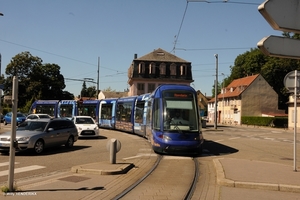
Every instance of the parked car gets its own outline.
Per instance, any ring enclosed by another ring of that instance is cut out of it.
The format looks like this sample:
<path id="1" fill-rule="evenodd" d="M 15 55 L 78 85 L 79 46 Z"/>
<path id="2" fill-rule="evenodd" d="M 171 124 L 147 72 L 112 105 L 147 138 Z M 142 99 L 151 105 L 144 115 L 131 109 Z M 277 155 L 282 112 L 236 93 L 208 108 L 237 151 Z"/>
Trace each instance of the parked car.
<path id="1" fill-rule="evenodd" d="M 29 114 L 26 118 L 26 120 L 41 119 L 46 118 L 50 119 L 48 118 L 52 118 L 50 115 L 46 114 Z"/>
<path id="2" fill-rule="evenodd" d="M 51 119 L 47 118 L 49 119 L 45 119 L 27 120 L 19 125 L 16 131 L 16 138 L 17 144 L 16 151 L 22 151 L 32 149 L 35 153 L 39 154 L 43 152 L 45 148 L 64 145 L 67 147 L 72 147 L 78 138 L 78 133 L 75 124 L 70 120 L 55 118 L 57 119 Z M 11 136 L 11 132 L 7 132 L 0 135 L 0 152 L 9 152 Z"/>
<path id="3" fill-rule="evenodd" d="M 11 120 L 12 116 L 12 112 L 8 112 L 10 113 L 7 113 L 4 117 L 3 121 L 4 125 L 11 124 L 12 122 L 12 118 Z M 16 120 L 17 125 L 18 125 L 26 120 L 26 116 L 25 115 L 21 113 L 17 113 Z"/>
<path id="4" fill-rule="evenodd" d="M 95 121 L 91 116 L 75 116 L 77 117 L 73 117 L 72 119 L 75 124 L 75 125 L 77 128 L 79 137 L 99 137 L 99 129 L 98 125 Z"/>

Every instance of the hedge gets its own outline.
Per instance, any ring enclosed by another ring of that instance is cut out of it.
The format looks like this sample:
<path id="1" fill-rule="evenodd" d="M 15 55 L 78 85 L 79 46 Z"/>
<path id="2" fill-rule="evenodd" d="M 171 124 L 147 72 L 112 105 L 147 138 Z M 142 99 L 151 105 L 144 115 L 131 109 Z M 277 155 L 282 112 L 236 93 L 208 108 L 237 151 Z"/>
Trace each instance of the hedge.
<path id="1" fill-rule="evenodd" d="M 288 124 L 288 117 L 264 117 L 246 116 L 242 116 L 241 119 L 241 123 L 247 125 L 265 126 L 268 126 L 280 128 L 286 128 Z"/>

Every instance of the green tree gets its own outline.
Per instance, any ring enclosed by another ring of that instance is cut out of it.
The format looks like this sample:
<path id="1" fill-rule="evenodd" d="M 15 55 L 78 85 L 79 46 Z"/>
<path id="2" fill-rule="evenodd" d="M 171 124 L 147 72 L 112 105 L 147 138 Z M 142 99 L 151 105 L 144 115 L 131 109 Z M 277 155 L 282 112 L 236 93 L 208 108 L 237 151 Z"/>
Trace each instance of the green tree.
<path id="1" fill-rule="evenodd" d="M 281 58 L 266 56 L 257 48 L 246 52 L 240 55 L 235 59 L 234 66 L 230 66 L 231 70 L 230 76 L 226 78 L 225 86 L 226 86 L 235 79 L 237 79 L 256 74 L 261 74 L 275 91 L 277 92 L 278 96 L 278 108 L 287 110 L 288 94 L 285 88 L 283 80 L 287 73 L 293 70 L 299 70 L 300 64 L 299 60 Z"/>
<path id="2" fill-rule="evenodd" d="M 84 80 L 82 87 L 81 94 L 80 92 L 81 96 L 82 97 L 87 97 L 88 95 L 86 83 Z"/>
<path id="3" fill-rule="evenodd" d="M 5 95 L 12 95 L 12 80 L 14 76 L 18 76 L 18 108 L 27 107 L 35 100 L 40 99 L 47 99 L 51 100 L 58 99 L 74 99 L 74 96 L 71 94 L 62 90 L 65 88 L 64 77 L 60 73 L 60 67 L 55 64 L 42 64 L 42 59 L 38 57 L 33 56 L 28 52 L 23 52 L 18 54 L 12 58 L 10 63 L 7 66 L 5 72 L 7 76 L 4 83 L 5 85 Z"/>

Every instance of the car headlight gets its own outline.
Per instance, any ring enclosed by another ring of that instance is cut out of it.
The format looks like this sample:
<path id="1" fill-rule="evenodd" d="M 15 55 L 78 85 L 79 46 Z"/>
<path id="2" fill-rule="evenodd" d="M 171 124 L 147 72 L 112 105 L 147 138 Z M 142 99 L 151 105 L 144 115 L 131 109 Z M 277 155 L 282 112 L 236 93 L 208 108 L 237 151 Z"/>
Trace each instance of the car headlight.
<path id="1" fill-rule="evenodd" d="M 25 141 L 25 142 L 29 141 L 30 137 L 22 137 L 16 140 L 19 141 Z"/>

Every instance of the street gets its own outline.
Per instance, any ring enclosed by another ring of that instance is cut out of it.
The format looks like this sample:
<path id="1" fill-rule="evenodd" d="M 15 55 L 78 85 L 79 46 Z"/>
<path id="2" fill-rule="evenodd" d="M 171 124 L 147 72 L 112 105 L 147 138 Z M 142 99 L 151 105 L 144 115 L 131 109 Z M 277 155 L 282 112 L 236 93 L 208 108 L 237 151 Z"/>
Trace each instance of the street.
<path id="1" fill-rule="evenodd" d="M 63 146 L 46 150 L 42 155 L 37 155 L 32 152 L 17 152 L 15 158 L 15 180 L 50 173 L 57 173 L 55 172 L 70 170 L 72 166 L 103 161 L 109 161 L 109 152 L 107 149 L 107 144 L 110 138 L 117 138 L 121 143 L 122 147 L 120 152 L 117 155 L 117 159 L 134 155 L 136 155 L 136 149 L 143 148 L 144 145 L 148 145 L 147 140 L 136 136 L 120 132 L 101 129 L 100 132 L 100 138 L 96 139 L 90 138 L 83 138 L 74 143 L 74 148 L 68 149 Z M 0 155 L 0 183 L 8 181 L 9 155 Z M 131 146 L 136 148 L 124 148 L 127 146 Z"/>
<path id="2" fill-rule="evenodd" d="M 230 197 L 232 195 L 239 199 L 243 199 L 243 192 L 254 194 L 253 191 L 262 192 L 261 190 L 245 189 L 233 188 L 217 185 L 215 178 L 215 169 L 212 160 L 218 158 L 233 158 L 271 162 L 290 166 L 291 172 L 293 168 L 293 131 L 280 129 L 239 126 L 222 126 L 215 130 L 211 126 L 203 130 L 205 139 L 206 139 L 202 156 L 198 158 L 200 165 L 200 171 L 201 175 L 197 184 L 197 189 L 194 194 L 193 199 L 219 199 L 219 195 Z M 54 150 L 52 149 L 47 151 L 42 155 L 36 155 L 32 153 L 25 152 L 16 154 L 15 173 L 15 179 L 17 184 L 19 180 L 36 176 L 42 176 L 50 174 L 58 174 L 61 172 L 70 171 L 72 166 L 109 160 L 109 154 L 107 150 L 107 143 L 111 138 L 115 138 L 121 141 L 122 146 L 120 152 L 117 153 L 117 159 L 120 159 L 134 156 L 150 148 L 148 141 L 146 139 L 130 134 L 110 130 L 100 129 L 101 137 L 98 139 L 81 139 L 75 143 L 74 149 L 66 150 L 63 146 Z M 2 186 L 7 180 L 9 155 L 0 155 L 0 182 Z M 284 196 L 291 200 L 295 194 L 278 192 L 276 193 Z M 297 160 L 298 171 L 300 169 L 299 154 Z M 264 194 L 275 193 L 274 191 L 264 191 Z"/>

